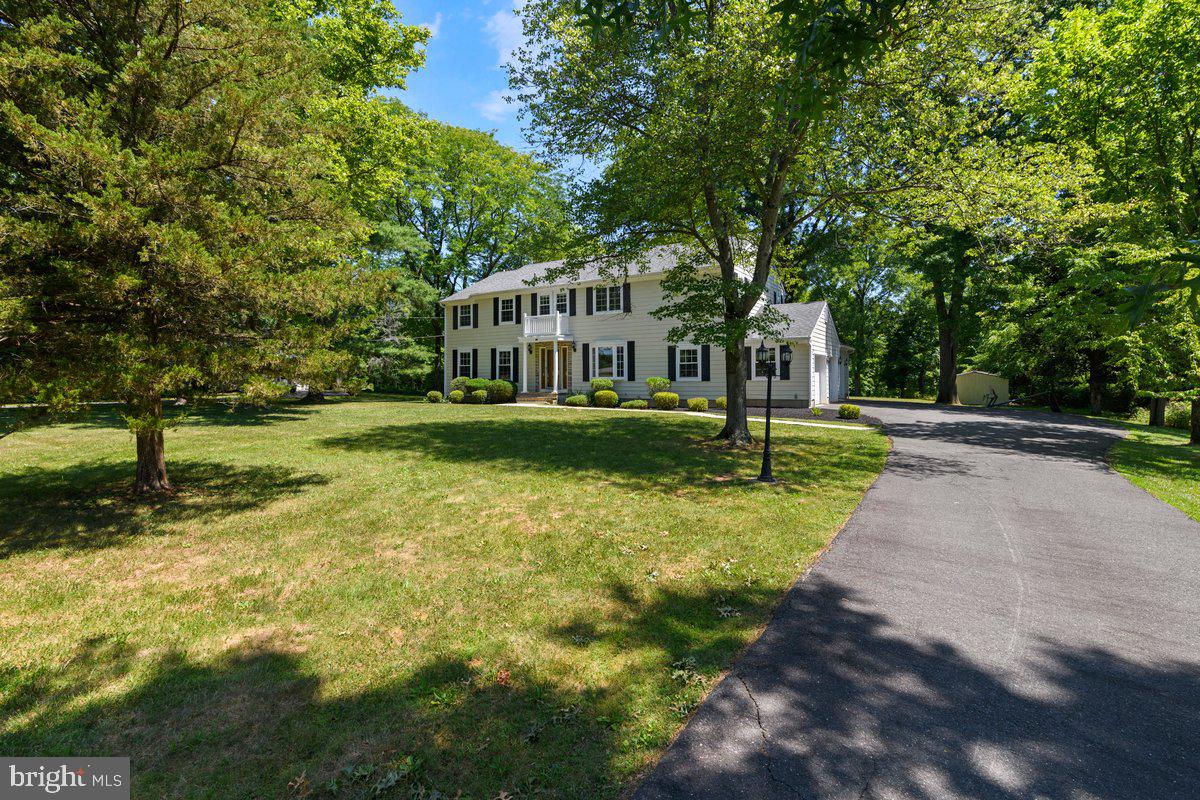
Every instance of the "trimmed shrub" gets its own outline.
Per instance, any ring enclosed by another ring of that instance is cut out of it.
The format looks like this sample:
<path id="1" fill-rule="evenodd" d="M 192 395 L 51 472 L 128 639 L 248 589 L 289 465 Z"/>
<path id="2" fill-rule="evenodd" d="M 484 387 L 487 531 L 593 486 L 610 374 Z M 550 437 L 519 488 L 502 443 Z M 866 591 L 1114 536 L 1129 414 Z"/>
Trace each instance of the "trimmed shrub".
<path id="1" fill-rule="evenodd" d="M 841 404 L 837 413 L 839 418 L 848 420 L 860 418 L 861 412 L 860 407 L 852 404 Z"/>
<path id="2" fill-rule="evenodd" d="M 463 375 L 452 379 L 449 385 L 451 390 L 457 390 L 465 392 L 467 388 L 467 383 L 471 379 Z"/>
<path id="3" fill-rule="evenodd" d="M 588 399 L 586 395 L 582 394 L 577 394 L 566 397 L 564 404 L 568 406 L 585 407 L 588 405 Z"/>
<path id="4" fill-rule="evenodd" d="M 514 384 L 506 380 L 498 379 L 487 382 L 486 390 L 489 402 L 494 403 L 506 403 L 510 402 L 515 398 L 516 392 L 516 388 Z"/>
<path id="5" fill-rule="evenodd" d="M 623 409 L 644 410 L 648 409 L 649 405 L 647 401 L 643 399 L 635 399 L 622 402 L 619 406 Z"/>
<path id="6" fill-rule="evenodd" d="M 707 398 L 698 397 L 700 398 L 689 398 L 687 402 L 688 411 L 699 412 L 707 411 L 709 406 Z"/>
<path id="7" fill-rule="evenodd" d="M 488 397 L 487 391 L 483 389 L 479 389 L 471 392 L 467 397 L 469 398 L 468 402 L 475 404 L 483 404 L 487 403 Z"/>
<path id="8" fill-rule="evenodd" d="M 651 395 L 666 391 L 670 388 L 671 384 L 668 379 L 660 377 L 651 377 L 647 379 L 646 384 Z"/>
<path id="9" fill-rule="evenodd" d="M 450 403 L 459 404 L 464 402 L 464 391 L 455 389 L 451 391 L 448 396 Z"/>
<path id="10" fill-rule="evenodd" d="M 820 418 L 823 414 L 823 410 L 820 408 L 815 406 L 810 409 L 813 416 Z"/>
<path id="11" fill-rule="evenodd" d="M 594 402 L 597 407 L 608 408 L 613 408 L 617 407 L 619 400 L 618 395 L 614 392 L 610 390 L 597 390 L 594 395 Z"/>
<path id="12" fill-rule="evenodd" d="M 425 397 L 427 403 L 439 403 L 443 402 L 443 395 L 441 392 L 434 390 L 435 391 L 429 391 Z"/>
<path id="13" fill-rule="evenodd" d="M 652 400 L 655 408 L 661 410 L 673 410 L 679 407 L 679 398 L 678 394 L 667 392 L 659 392 L 654 394 Z"/>
<path id="14" fill-rule="evenodd" d="M 723 410 L 727 410 L 727 399 L 725 396 L 721 396 L 714 399 L 713 404 L 717 409 Z"/>
<path id="15" fill-rule="evenodd" d="M 1191 421 L 1191 413 L 1190 404 L 1184 403 L 1172 403 L 1167 408 L 1165 414 L 1164 423 L 1168 428 L 1190 429 Z"/>
<path id="16" fill-rule="evenodd" d="M 489 383 L 488 379 L 476 378 L 471 378 L 466 381 L 465 390 L 469 393 L 479 391 L 487 391 Z"/>
<path id="17" fill-rule="evenodd" d="M 590 388 L 593 393 L 612 390 L 614 386 L 614 380 L 607 378 L 593 378 L 590 382 Z"/>

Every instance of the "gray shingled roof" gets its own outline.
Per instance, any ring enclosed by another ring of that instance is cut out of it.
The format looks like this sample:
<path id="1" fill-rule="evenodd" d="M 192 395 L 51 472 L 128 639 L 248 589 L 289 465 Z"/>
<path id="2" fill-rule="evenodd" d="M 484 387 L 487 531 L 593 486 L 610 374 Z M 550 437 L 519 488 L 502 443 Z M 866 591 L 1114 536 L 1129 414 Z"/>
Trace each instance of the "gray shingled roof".
<path id="1" fill-rule="evenodd" d="M 560 260 L 526 265 L 516 269 L 500 272 L 484 278 L 445 298 L 442 302 L 454 302 L 481 295 L 521 290 L 535 286 L 541 287 L 579 285 L 591 282 L 597 282 L 603 279 L 598 264 L 587 264 L 581 269 L 577 278 L 571 279 L 564 278 L 550 282 L 541 280 L 548 270 L 562 266 L 564 262 Z M 670 268 L 674 263 L 671 247 L 659 247 L 649 251 L 645 258 L 631 266 L 630 274 L 659 274 Z"/>
<path id="2" fill-rule="evenodd" d="M 789 322 L 781 339 L 805 339 L 810 338 L 827 305 L 825 301 L 817 301 L 806 303 L 789 303 L 773 305 L 772 308 L 788 317 Z"/>

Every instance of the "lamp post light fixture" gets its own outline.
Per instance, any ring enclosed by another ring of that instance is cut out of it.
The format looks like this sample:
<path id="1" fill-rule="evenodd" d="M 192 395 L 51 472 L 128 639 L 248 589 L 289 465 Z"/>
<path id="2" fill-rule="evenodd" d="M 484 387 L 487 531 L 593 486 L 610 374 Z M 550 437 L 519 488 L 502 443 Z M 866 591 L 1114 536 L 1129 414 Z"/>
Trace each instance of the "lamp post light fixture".
<path id="1" fill-rule="evenodd" d="M 772 384 L 776 371 L 776 364 L 767 358 L 772 350 L 766 347 L 764 339 L 756 350 L 758 372 L 765 372 L 767 379 L 764 452 L 760 474 L 756 480 L 761 483 L 772 484 L 777 482 L 772 473 L 770 433 L 772 390 Z M 792 352 L 790 346 L 785 344 L 780 347 L 778 356 L 780 363 L 790 364 Z"/>

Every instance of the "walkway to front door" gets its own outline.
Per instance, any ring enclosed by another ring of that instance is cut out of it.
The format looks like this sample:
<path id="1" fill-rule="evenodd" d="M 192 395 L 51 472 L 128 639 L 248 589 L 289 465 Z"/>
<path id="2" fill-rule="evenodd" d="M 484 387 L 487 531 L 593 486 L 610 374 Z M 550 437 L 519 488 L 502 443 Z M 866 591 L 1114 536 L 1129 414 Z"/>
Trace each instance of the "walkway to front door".
<path id="1" fill-rule="evenodd" d="M 537 369 L 536 376 L 537 388 L 542 391 L 552 391 L 554 387 L 554 355 L 553 344 L 549 343 L 534 344 Z M 571 362 L 571 345 L 567 343 L 559 343 L 559 372 L 558 389 L 564 391 L 570 388 Z"/>

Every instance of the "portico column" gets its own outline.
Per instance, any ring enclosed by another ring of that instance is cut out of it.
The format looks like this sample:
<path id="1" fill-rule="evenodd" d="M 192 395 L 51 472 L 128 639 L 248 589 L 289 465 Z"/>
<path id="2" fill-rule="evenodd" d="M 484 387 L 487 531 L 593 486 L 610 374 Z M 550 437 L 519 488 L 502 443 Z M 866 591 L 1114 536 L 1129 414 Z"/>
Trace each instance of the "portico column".
<path id="1" fill-rule="evenodd" d="M 521 376 L 521 389 L 522 393 L 526 393 L 528 391 L 527 386 L 527 355 L 526 357 L 527 346 L 527 342 L 520 342 L 520 354 Z"/>
<path id="2" fill-rule="evenodd" d="M 560 350 L 558 341 L 556 339 L 552 345 L 554 354 L 553 365 L 553 391 L 557 394 L 559 385 L 560 359 Z"/>

